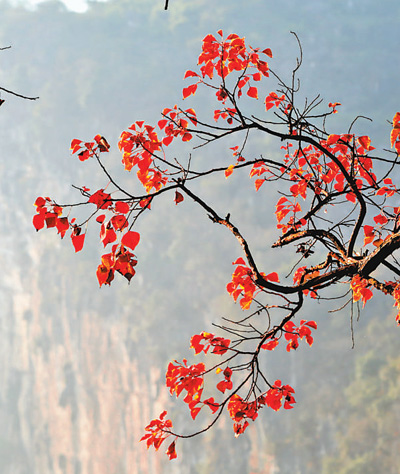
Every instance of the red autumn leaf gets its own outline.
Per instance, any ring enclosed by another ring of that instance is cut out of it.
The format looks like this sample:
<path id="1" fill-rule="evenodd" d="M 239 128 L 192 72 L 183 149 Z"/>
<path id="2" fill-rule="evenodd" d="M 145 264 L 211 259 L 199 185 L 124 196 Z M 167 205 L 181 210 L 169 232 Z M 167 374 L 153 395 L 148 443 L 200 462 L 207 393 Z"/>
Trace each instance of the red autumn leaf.
<path id="1" fill-rule="evenodd" d="M 90 196 L 89 200 L 87 201 L 90 203 L 94 203 L 97 207 L 99 209 L 105 209 L 111 206 L 112 204 L 111 198 L 110 194 L 105 193 L 103 189 L 100 189 Z"/>
<path id="2" fill-rule="evenodd" d="M 73 247 L 74 245 L 75 252 L 78 252 L 82 250 L 84 243 L 85 235 L 87 234 L 83 234 L 75 235 L 74 232 L 71 236 Z"/>
<path id="3" fill-rule="evenodd" d="M 385 215 L 379 214 L 373 218 L 376 223 L 381 225 L 385 225 L 388 221 L 388 219 L 384 216 Z"/>
<path id="4" fill-rule="evenodd" d="M 80 161 L 84 161 L 90 158 L 90 152 L 87 150 L 85 150 L 81 152 L 78 155 L 78 157 Z"/>
<path id="5" fill-rule="evenodd" d="M 254 87 L 249 87 L 247 94 L 249 97 L 257 99 L 258 97 L 258 91 L 257 87 L 252 86 Z"/>
<path id="6" fill-rule="evenodd" d="M 184 199 L 183 195 L 179 192 L 177 191 L 175 192 L 175 196 L 174 200 L 176 204 L 176 205 L 183 201 Z"/>
<path id="7" fill-rule="evenodd" d="M 225 170 L 224 174 L 225 172 L 225 177 L 228 178 L 233 172 L 233 168 L 234 170 L 235 165 L 231 165 Z"/>
<path id="8" fill-rule="evenodd" d="M 173 140 L 174 136 L 173 135 L 169 135 L 171 136 L 164 137 L 162 141 L 163 145 L 168 146 L 169 146 L 169 145 Z"/>
<path id="9" fill-rule="evenodd" d="M 188 69 L 185 73 L 184 78 L 185 79 L 189 77 L 198 77 L 198 74 L 196 72 L 189 70 Z"/>
<path id="10" fill-rule="evenodd" d="M 375 148 L 370 146 L 371 142 L 371 141 L 370 137 L 366 136 L 362 136 L 357 139 L 359 143 L 365 150 L 370 151 L 368 150 L 372 150 Z"/>
<path id="11" fill-rule="evenodd" d="M 309 321 L 305 323 L 307 325 L 312 328 L 316 330 L 317 328 L 317 323 L 314 321 Z"/>
<path id="12" fill-rule="evenodd" d="M 280 342 L 276 339 L 272 339 L 272 340 L 262 345 L 261 348 L 265 350 L 274 350 L 274 349 L 279 343 Z"/>
<path id="13" fill-rule="evenodd" d="M 193 84 L 189 86 L 185 88 L 184 87 L 182 91 L 183 95 L 183 99 L 185 99 L 189 96 L 193 94 L 194 95 L 197 89 L 197 84 Z"/>
<path id="14" fill-rule="evenodd" d="M 127 227 L 128 226 L 128 222 L 126 216 L 122 214 L 120 214 L 113 216 L 110 220 L 110 222 L 114 228 L 115 230 L 120 231 Z"/>
<path id="15" fill-rule="evenodd" d="M 277 282 L 279 283 L 279 277 L 277 272 L 271 272 L 271 273 L 265 276 L 264 275 L 264 279 L 268 281 Z"/>
<path id="16" fill-rule="evenodd" d="M 45 216 L 42 212 L 41 214 L 38 214 L 34 215 L 33 220 L 33 224 L 36 230 L 37 231 L 38 231 L 43 228 L 44 228 L 45 222 Z"/>
<path id="17" fill-rule="evenodd" d="M 82 141 L 77 139 L 73 139 L 70 146 L 70 149 L 72 153 L 73 154 L 81 148 Z"/>
<path id="18" fill-rule="evenodd" d="M 216 402 L 215 401 L 213 397 L 211 397 L 203 401 L 203 404 L 207 405 L 214 414 L 217 410 L 218 411 L 220 405 Z"/>
<path id="19" fill-rule="evenodd" d="M 175 448 L 175 443 L 176 445 L 175 439 L 169 446 L 167 450 L 166 451 L 167 456 L 168 454 L 169 460 L 171 460 L 177 458 L 177 454 Z"/>
<path id="20" fill-rule="evenodd" d="M 62 239 L 69 228 L 69 224 L 68 219 L 67 217 L 59 217 L 56 221 L 56 227 L 58 231 L 58 232 L 61 236 Z"/>
<path id="21" fill-rule="evenodd" d="M 118 239 L 117 238 L 116 234 L 113 228 L 109 224 L 106 226 L 102 223 L 100 234 L 100 239 L 103 244 L 104 248 L 105 247 L 110 243 L 114 242 Z"/>
<path id="22" fill-rule="evenodd" d="M 132 250 L 134 250 L 138 244 L 140 240 L 140 234 L 134 231 L 129 231 L 124 234 L 124 235 L 121 240 L 121 243 L 125 246 L 129 247 Z"/>
<path id="23" fill-rule="evenodd" d="M 56 225 L 57 214 L 48 212 L 45 216 L 46 227 L 49 228 L 55 227 Z"/>
<path id="24" fill-rule="evenodd" d="M 35 201 L 34 205 L 37 207 L 42 207 L 46 204 L 46 200 L 42 197 L 38 197 Z"/>
<path id="25" fill-rule="evenodd" d="M 97 142 L 99 151 L 102 152 L 109 152 L 110 145 L 109 145 L 107 141 L 104 137 L 100 135 L 96 135 L 94 139 Z"/>
<path id="26" fill-rule="evenodd" d="M 256 180 L 255 181 L 255 187 L 256 191 L 258 191 L 260 187 L 264 184 L 265 180 L 263 179 L 258 179 Z"/>
<path id="27" fill-rule="evenodd" d="M 117 203 L 116 201 L 115 208 L 114 206 L 116 212 L 124 214 L 128 213 L 130 210 L 130 206 L 127 202 L 119 201 Z"/>
<path id="28" fill-rule="evenodd" d="M 270 48 L 266 48 L 268 49 L 263 49 L 265 50 L 261 51 L 269 57 L 272 58 L 273 56 L 272 52 Z"/>

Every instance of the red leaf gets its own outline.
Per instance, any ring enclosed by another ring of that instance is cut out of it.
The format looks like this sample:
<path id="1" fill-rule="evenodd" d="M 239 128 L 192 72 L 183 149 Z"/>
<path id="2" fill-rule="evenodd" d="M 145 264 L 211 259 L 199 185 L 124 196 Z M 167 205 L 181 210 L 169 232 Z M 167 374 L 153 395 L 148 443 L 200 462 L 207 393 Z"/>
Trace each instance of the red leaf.
<path id="1" fill-rule="evenodd" d="M 115 211 L 119 213 L 125 214 L 129 212 L 130 208 L 129 204 L 125 202 L 121 201 L 118 201 L 115 205 Z"/>
<path id="2" fill-rule="evenodd" d="M 183 99 L 185 99 L 189 96 L 193 94 L 194 95 L 197 89 L 197 84 L 193 84 L 185 88 L 184 87 L 182 92 L 183 94 Z"/>
<path id="3" fill-rule="evenodd" d="M 236 165 L 230 165 L 225 171 L 225 177 L 228 178 L 233 172 L 234 166 Z"/>
<path id="4" fill-rule="evenodd" d="M 273 339 L 267 343 L 262 345 L 261 348 L 265 350 L 274 350 L 274 349 L 279 343 L 280 342 L 276 339 Z"/>
<path id="5" fill-rule="evenodd" d="M 121 240 L 121 243 L 125 246 L 129 247 L 132 250 L 136 249 L 135 248 L 139 242 L 140 238 L 140 234 L 134 231 L 129 231 L 124 234 L 124 235 Z"/>
<path id="6" fill-rule="evenodd" d="M 58 231 L 58 232 L 61 236 L 62 239 L 69 228 L 69 224 L 68 219 L 67 217 L 61 217 L 56 220 L 56 227 Z"/>
<path id="7" fill-rule="evenodd" d="M 82 250 L 84 244 L 85 234 L 81 234 L 77 235 L 72 234 L 71 237 L 74 248 L 75 248 L 75 252 L 78 252 Z"/>
<path id="8" fill-rule="evenodd" d="M 177 191 L 175 193 L 175 197 L 174 202 L 175 200 L 176 205 L 184 200 L 184 198 L 182 194 Z"/>
<path id="9" fill-rule="evenodd" d="M 262 52 L 268 56 L 268 57 L 272 58 L 273 56 L 272 52 L 270 48 L 268 48 L 262 51 Z"/>
<path id="10" fill-rule="evenodd" d="M 388 221 L 388 220 L 384 215 L 380 214 L 373 218 L 376 223 L 381 225 L 385 225 Z"/>
<path id="11" fill-rule="evenodd" d="M 174 137 L 172 136 L 174 135 L 169 135 L 171 136 L 164 137 L 162 141 L 163 145 L 168 146 L 172 142 Z"/>
<path id="12" fill-rule="evenodd" d="M 188 69 L 185 73 L 184 78 L 185 79 L 189 77 L 198 77 L 198 74 L 196 72 L 189 70 Z"/>
<path id="13" fill-rule="evenodd" d="M 88 202 L 93 203 L 96 205 L 98 209 L 105 209 L 111 206 L 112 205 L 111 198 L 110 194 L 105 193 L 103 189 L 100 189 L 90 196 Z"/>
<path id="14" fill-rule="evenodd" d="M 305 323 L 307 325 L 312 328 L 316 330 L 317 328 L 317 323 L 314 321 L 309 321 Z"/>
<path id="15" fill-rule="evenodd" d="M 269 274 L 265 276 L 264 275 L 264 279 L 268 281 L 277 282 L 279 283 L 279 277 L 277 273 L 275 272 L 273 272 Z"/>
<path id="16" fill-rule="evenodd" d="M 248 92 L 247 90 L 247 95 L 250 97 L 257 99 L 258 97 L 258 89 L 255 87 L 249 87 Z"/>
<path id="17" fill-rule="evenodd" d="M 175 439 L 169 446 L 167 450 L 166 451 L 167 456 L 168 454 L 169 460 L 171 460 L 177 458 L 177 454 L 175 448 Z"/>
<path id="18" fill-rule="evenodd" d="M 35 201 L 34 205 L 37 207 L 42 207 L 46 204 L 46 200 L 42 197 L 38 197 Z"/>
<path id="19" fill-rule="evenodd" d="M 358 137 L 358 141 L 361 146 L 366 150 L 368 151 L 375 148 L 370 146 L 371 142 L 371 139 L 367 136 L 360 136 L 362 137 Z"/>
<path id="20" fill-rule="evenodd" d="M 45 218 L 44 214 L 36 214 L 33 218 L 33 224 L 36 230 L 37 231 L 38 231 L 44 227 L 45 219 Z"/>
<path id="21" fill-rule="evenodd" d="M 264 184 L 265 180 L 263 179 L 258 179 L 256 180 L 255 181 L 255 187 L 256 191 L 258 191 L 260 187 Z"/>
<path id="22" fill-rule="evenodd" d="M 72 155 L 73 154 L 80 149 L 82 141 L 77 139 L 73 139 L 71 143 L 70 150 L 72 151 Z"/>

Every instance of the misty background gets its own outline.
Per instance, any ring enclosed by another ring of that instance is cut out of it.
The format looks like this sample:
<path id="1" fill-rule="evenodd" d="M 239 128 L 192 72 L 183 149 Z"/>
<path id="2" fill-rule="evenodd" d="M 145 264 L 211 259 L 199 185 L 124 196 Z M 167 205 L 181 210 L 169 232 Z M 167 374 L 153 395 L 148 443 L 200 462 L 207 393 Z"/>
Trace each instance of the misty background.
<path id="1" fill-rule="evenodd" d="M 35 198 L 47 195 L 66 205 L 80 199 L 70 184 L 92 188 L 105 182 L 91 162 L 80 163 L 69 151 L 71 139 L 91 140 L 97 133 L 105 136 L 111 145 L 107 168 L 127 186 L 137 186 L 135 177 L 123 172 L 117 145 L 119 134 L 137 120 L 156 123 L 163 108 L 181 104 L 184 71 L 195 68 L 203 36 L 223 28 L 224 34 L 237 33 L 254 47 L 271 48 L 274 54 L 269 66 L 288 79 L 299 52 L 291 31 L 297 32 L 303 46 L 302 95 L 343 103 L 331 124 L 333 133 L 345 132 L 356 115 L 369 116 L 373 121 L 359 121 L 354 132 L 371 136 L 375 148 L 389 148 L 390 121 L 399 107 L 400 2 L 393 0 L 277 1 L 269 0 L 170 1 L 169 10 L 164 12 L 164 0 L 117 0 L 90 3 L 74 12 L 61 2 L 25 3 L 0 1 L 0 47 L 13 46 L 0 52 L 0 86 L 40 99 L 32 103 L 1 92 L 0 127 L 0 266 L 0 473 L 8 474 L 135 474 L 215 473 L 252 474 L 295 473 L 398 473 L 400 469 L 400 378 L 399 329 L 395 323 L 392 301 L 377 294 L 354 324 L 355 346 L 352 350 L 349 308 L 329 314 L 335 304 L 313 302 L 301 316 L 319 323 L 312 349 L 303 344 L 294 354 L 276 350 L 267 371 L 295 386 L 297 404 L 293 410 L 276 413 L 265 409 L 246 433 L 235 440 L 231 421 L 226 414 L 213 430 L 192 440 L 177 442 L 178 459 L 169 463 L 162 449 L 157 453 L 138 442 L 148 422 L 166 408 L 178 432 L 188 433 L 194 429 L 187 408 L 170 398 L 163 382 L 167 363 L 174 358 L 195 360 L 189 347 L 190 335 L 212 329 L 211 323 L 241 313 L 224 289 L 232 274 L 232 263 L 242 252 L 236 241 L 222 228 L 212 225 L 206 215 L 187 199 L 177 207 L 169 194 L 137 225 L 143 239 L 135 252 L 139 258 L 137 273 L 129 286 L 122 277 L 100 290 L 95 273 L 102 250 L 93 225 L 83 251 L 76 255 L 68 236 L 62 242 L 53 230 L 35 232 L 32 223 Z M 296 261 L 295 253 L 269 249 L 275 235 L 274 189 L 264 185 L 257 195 L 250 180 L 233 175 L 230 180 L 215 179 L 202 183 L 198 190 L 224 215 L 230 212 L 268 272 L 286 273 Z M 227 145 L 201 149 L 198 160 L 232 159 Z M 280 145 L 262 138 L 249 145 L 247 154 L 278 153 Z M 184 101 L 199 113 L 209 114 L 215 103 L 210 99 Z"/>

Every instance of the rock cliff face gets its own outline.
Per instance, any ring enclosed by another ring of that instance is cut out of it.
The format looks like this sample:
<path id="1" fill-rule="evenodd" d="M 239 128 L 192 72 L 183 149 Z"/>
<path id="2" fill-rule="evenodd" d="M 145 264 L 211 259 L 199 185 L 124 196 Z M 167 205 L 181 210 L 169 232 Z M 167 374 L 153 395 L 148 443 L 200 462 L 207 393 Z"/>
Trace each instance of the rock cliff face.
<path id="1" fill-rule="evenodd" d="M 163 373 L 155 367 L 140 371 L 138 360 L 133 357 L 124 341 L 129 330 L 129 322 L 122 318 L 104 321 L 93 311 L 72 309 L 67 304 L 68 292 L 61 288 L 59 300 L 51 302 L 51 312 L 45 302 L 46 294 L 33 264 L 25 274 L 14 264 L 16 256 L 15 251 L 2 254 L 1 262 L 8 270 L 1 283 L 1 353 L 0 378 L 2 433 L 0 471 L 5 474 L 122 474 L 172 472 L 171 468 L 162 469 L 163 456 L 153 456 L 139 440 L 143 433 L 143 428 L 153 416 L 157 416 L 166 404 L 167 391 L 157 391 L 162 384 Z M 56 281 L 48 281 L 48 291 L 54 294 L 54 286 L 66 287 L 65 275 Z M 33 250 L 30 255 L 35 259 L 39 256 Z"/>

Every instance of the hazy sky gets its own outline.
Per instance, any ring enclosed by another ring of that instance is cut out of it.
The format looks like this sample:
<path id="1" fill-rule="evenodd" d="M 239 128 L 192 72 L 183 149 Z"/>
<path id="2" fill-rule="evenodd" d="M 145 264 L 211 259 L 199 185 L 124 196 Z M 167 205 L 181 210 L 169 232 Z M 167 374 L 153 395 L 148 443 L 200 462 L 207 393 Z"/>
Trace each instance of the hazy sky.
<path id="1" fill-rule="evenodd" d="M 85 12 L 87 9 L 87 1 L 83 0 L 61 0 L 69 10 L 70 10 L 78 12 Z M 47 0 L 23 0 L 18 3 L 29 5 L 35 5 Z"/>

